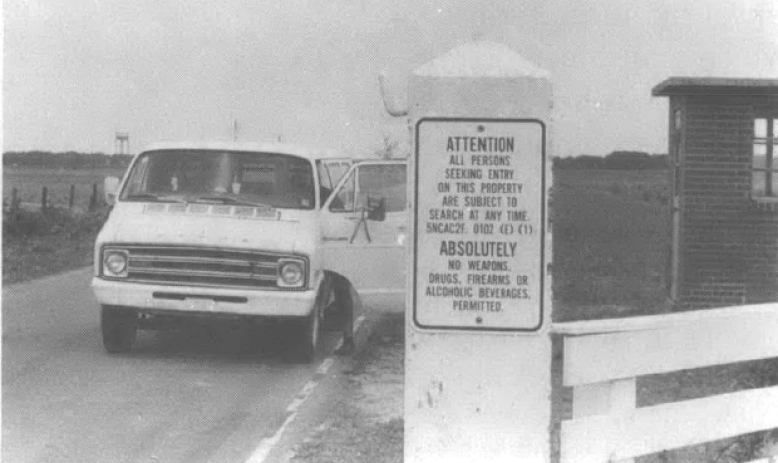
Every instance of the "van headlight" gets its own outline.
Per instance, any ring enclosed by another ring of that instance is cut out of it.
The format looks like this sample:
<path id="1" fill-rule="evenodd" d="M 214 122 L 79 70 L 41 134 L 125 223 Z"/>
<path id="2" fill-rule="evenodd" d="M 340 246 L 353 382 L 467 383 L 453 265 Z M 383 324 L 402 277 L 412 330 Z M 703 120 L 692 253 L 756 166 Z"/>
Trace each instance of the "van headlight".
<path id="1" fill-rule="evenodd" d="M 129 261 L 128 251 L 117 249 L 107 249 L 103 251 L 102 266 L 102 275 L 108 277 L 128 277 L 128 259 Z"/>
<path id="2" fill-rule="evenodd" d="M 305 262 L 300 259 L 283 258 L 278 260 L 278 273 L 277 286 L 284 288 L 300 288 L 304 286 L 305 282 Z"/>

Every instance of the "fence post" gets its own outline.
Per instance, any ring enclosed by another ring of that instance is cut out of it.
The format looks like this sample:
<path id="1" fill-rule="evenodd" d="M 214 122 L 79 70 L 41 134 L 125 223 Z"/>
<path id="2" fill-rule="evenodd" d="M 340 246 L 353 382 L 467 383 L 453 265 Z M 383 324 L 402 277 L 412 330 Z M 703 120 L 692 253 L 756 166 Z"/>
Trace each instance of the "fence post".
<path id="1" fill-rule="evenodd" d="M 634 377 L 624 379 L 577 386 L 573 387 L 573 418 L 579 418 L 597 415 L 616 415 L 634 410 L 636 406 L 636 379 Z M 613 463 L 634 463 L 634 459 L 623 459 Z M 576 456 L 570 456 L 573 460 L 562 459 L 562 461 L 574 461 Z"/>
<path id="2" fill-rule="evenodd" d="M 47 187 L 43 186 L 42 188 L 41 205 L 41 212 L 45 213 L 47 210 L 47 206 L 48 200 L 47 196 L 48 190 L 47 192 Z"/>
<path id="3" fill-rule="evenodd" d="M 73 183 L 70 187 L 69 202 L 68 204 L 69 210 L 72 213 L 74 205 L 75 190 L 75 186 Z"/>
<path id="4" fill-rule="evenodd" d="M 9 212 L 10 218 L 10 222 L 11 226 L 15 226 L 17 222 L 18 218 L 19 205 L 20 201 L 18 193 L 18 189 L 14 187 L 12 190 L 10 208 Z"/>
<path id="5" fill-rule="evenodd" d="M 97 208 L 98 192 L 98 188 L 97 183 L 93 183 L 92 194 L 90 198 L 89 207 L 89 211 L 92 212 L 96 210 Z"/>

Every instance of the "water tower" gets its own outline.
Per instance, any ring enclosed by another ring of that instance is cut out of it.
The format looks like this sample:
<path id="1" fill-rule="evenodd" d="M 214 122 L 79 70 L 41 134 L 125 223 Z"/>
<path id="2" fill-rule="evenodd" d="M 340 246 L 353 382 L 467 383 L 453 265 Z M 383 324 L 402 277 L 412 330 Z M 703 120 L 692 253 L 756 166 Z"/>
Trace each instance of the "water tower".
<path id="1" fill-rule="evenodd" d="M 115 137 L 114 154 L 122 155 L 126 155 L 130 154 L 129 133 L 127 132 L 116 132 Z"/>

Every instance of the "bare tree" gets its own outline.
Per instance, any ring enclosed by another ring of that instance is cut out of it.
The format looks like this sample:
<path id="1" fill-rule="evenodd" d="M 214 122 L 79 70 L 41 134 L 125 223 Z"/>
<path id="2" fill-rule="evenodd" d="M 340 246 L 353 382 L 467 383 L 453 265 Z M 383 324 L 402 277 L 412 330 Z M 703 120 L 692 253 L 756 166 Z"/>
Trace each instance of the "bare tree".
<path id="1" fill-rule="evenodd" d="M 385 134 L 382 140 L 382 146 L 375 153 L 382 159 L 391 159 L 395 157 L 397 153 L 396 153 L 399 143 L 397 140 L 393 140 L 390 136 Z"/>

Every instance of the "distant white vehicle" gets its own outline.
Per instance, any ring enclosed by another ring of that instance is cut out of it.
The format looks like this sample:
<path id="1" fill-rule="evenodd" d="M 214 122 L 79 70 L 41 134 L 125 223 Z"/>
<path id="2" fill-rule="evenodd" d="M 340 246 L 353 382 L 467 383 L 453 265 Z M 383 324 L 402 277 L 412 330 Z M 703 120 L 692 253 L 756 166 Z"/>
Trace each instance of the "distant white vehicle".
<path id="1" fill-rule="evenodd" d="M 312 362 L 321 351 L 323 318 L 333 315 L 346 316 L 344 336 L 353 335 L 354 307 L 362 307 L 352 296 L 374 293 L 404 293 L 406 214 L 406 161 L 375 160 L 356 162 L 327 151 L 305 149 L 283 144 L 210 143 L 166 143 L 151 146 L 134 158 L 123 180 L 106 178 L 106 200 L 114 206 L 96 241 L 92 288 L 101 308 L 102 342 L 109 353 L 129 351 L 139 329 L 154 328 L 157 321 L 189 316 L 266 317 L 295 323 L 295 345 L 301 359 Z"/>

